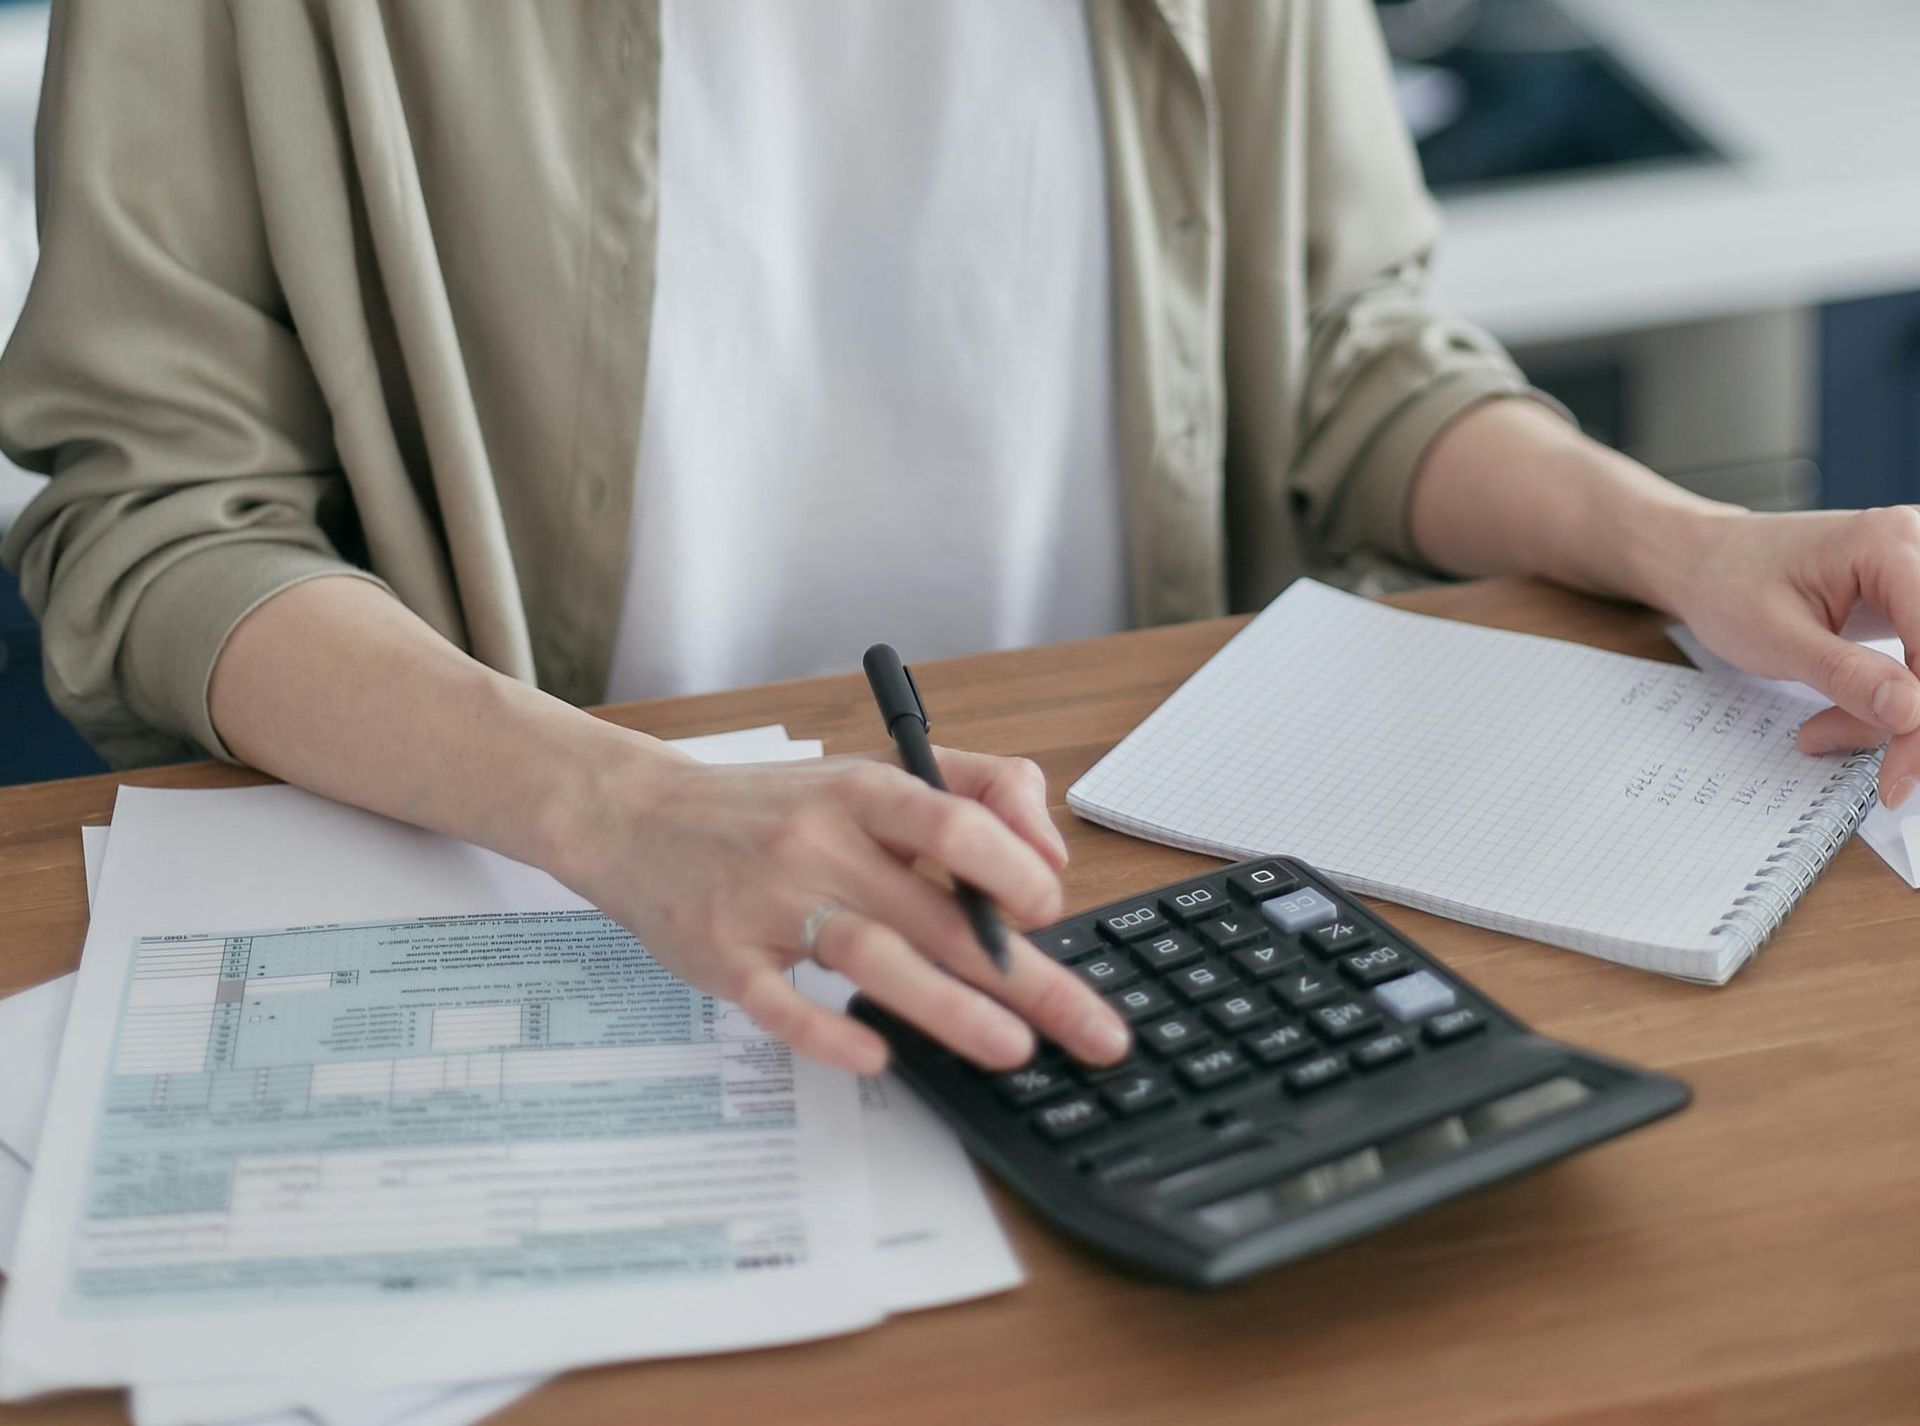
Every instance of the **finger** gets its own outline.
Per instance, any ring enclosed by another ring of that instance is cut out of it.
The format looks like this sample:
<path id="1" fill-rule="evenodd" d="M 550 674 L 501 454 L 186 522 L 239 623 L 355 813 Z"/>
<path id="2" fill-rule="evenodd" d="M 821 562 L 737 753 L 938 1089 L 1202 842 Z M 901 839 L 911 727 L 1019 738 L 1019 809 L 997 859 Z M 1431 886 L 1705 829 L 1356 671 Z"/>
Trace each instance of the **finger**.
<path id="1" fill-rule="evenodd" d="M 1890 689 L 1881 694 L 1884 707 L 1875 720 L 1894 734 L 1920 730 L 1920 680 L 1911 675 L 1920 674 L 1920 510 L 1909 504 L 1866 511 L 1855 522 L 1866 534 L 1856 549 L 1853 575 L 1864 603 L 1886 617 L 1902 641 L 1910 677 L 1898 692 Z"/>
<path id="2" fill-rule="evenodd" d="M 1004 972 L 991 962 L 953 896 L 872 848 L 869 856 L 850 863 L 842 900 L 898 931 L 916 950 L 1001 1001 L 1053 1041 L 1083 1060 L 1105 1064 L 1123 1057 L 1130 1041 L 1125 1022 L 1092 989 L 1017 934 L 1008 937 L 1009 966 Z"/>
<path id="3" fill-rule="evenodd" d="M 1815 756 L 1843 752 L 1854 752 L 1874 748 L 1887 740 L 1888 734 L 1884 729 L 1863 722 L 1842 708 L 1832 706 L 1807 719 L 1798 730 L 1796 742 L 1802 751 Z"/>
<path id="4" fill-rule="evenodd" d="M 1920 775 L 1920 734 L 1895 735 L 1890 742 L 1883 731 L 1864 724 L 1838 708 L 1830 708 L 1808 719 L 1798 731 L 1797 742 L 1802 751 L 1815 755 L 1864 751 L 1887 742 L 1887 751 L 1878 776 L 1880 802 L 1889 808 L 1899 808 L 1911 794 L 1916 777 Z"/>
<path id="5" fill-rule="evenodd" d="M 940 747 L 933 749 L 950 792 L 982 802 L 1047 859 L 1057 873 L 1069 860 L 1066 843 L 1049 813 L 1046 777 L 1037 764 L 1026 758 L 1009 758 Z"/>
<path id="6" fill-rule="evenodd" d="M 842 1014 L 825 1009 L 798 991 L 783 973 L 769 967 L 751 976 L 736 1003 L 763 1029 L 787 1043 L 795 1052 L 820 1063 L 859 1075 L 874 1075 L 885 1068 L 888 1056 L 886 1044 L 877 1033 Z"/>
<path id="7" fill-rule="evenodd" d="M 820 964 L 846 977 L 875 1001 L 964 1057 L 991 1069 L 1012 1069 L 1031 1059 L 1035 1048 L 1032 1032 L 1015 1015 L 932 965 L 893 930 L 850 910 L 831 917 L 821 930 L 814 957 Z"/>
<path id="8" fill-rule="evenodd" d="M 1920 724 L 1920 680 L 1901 662 L 1831 632 L 1808 610 L 1799 613 L 1785 628 L 1782 650 L 1789 675 L 1809 684 L 1858 721 L 1879 730 L 1875 744 L 1890 733 L 1911 731 Z"/>
<path id="9" fill-rule="evenodd" d="M 1022 924 L 1041 924 L 1059 914 L 1061 893 L 1057 875 L 1039 853 L 983 805 L 965 797 L 937 792 L 903 773 L 862 783 L 855 797 L 855 811 L 872 837 L 902 857 L 926 857 L 957 879 L 976 886 Z"/>
<path id="10" fill-rule="evenodd" d="M 1889 809 L 1900 809 L 1907 806 L 1920 776 L 1920 732 L 1896 736 L 1889 742 L 1879 775 L 1880 799 Z"/>
<path id="11" fill-rule="evenodd" d="M 1083 1061 L 1104 1065 L 1123 1059 L 1132 1041 L 1125 1021 L 1093 990 L 1069 970 L 1048 957 L 1022 936 L 1008 937 L 1009 964 L 1004 974 L 974 956 L 947 963 L 956 975 L 979 985 L 1030 1022 L 1041 1034 Z"/>

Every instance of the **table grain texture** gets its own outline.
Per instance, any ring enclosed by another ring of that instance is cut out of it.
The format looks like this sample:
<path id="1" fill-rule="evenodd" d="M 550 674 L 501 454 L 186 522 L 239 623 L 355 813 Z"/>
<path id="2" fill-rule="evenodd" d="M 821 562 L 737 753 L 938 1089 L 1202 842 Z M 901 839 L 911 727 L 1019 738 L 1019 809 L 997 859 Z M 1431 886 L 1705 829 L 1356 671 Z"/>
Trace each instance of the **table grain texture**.
<path id="1" fill-rule="evenodd" d="M 997 1188 L 996 1200 L 1030 1274 L 1025 1287 L 990 1300 L 898 1318 L 870 1332 L 785 1349 L 578 1371 L 552 1382 L 496 1418 L 503 1426 L 587 1422 L 891 1426 L 895 1423 L 1445 1423 L 1918 1423 L 1920 1408 L 1920 900 L 1859 843 L 1848 846 L 1762 955 L 1723 989 L 1696 987 L 1406 909 L 1386 908 L 1408 932 L 1543 1032 L 1686 1078 L 1697 1097 L 1683 1114 L 1559 1165 L 1238 1288 L 1207 1295 L 1130 1279 L 1053 1234 Z M 1055 819 L 1071 845 L 1067 906 L 1087 907 L 1215 864 L 1082 823 L 1064 808 L 1064 789 L 1232 634 L 1240 621 L 1220 620 L 915 667 L 943 743 L 1037 759 L 1048 775 Z M 107 822 L 117 784 L 210 788 L 260 780 L 211 763 L 0 789 L 0 993 L 21 989 L 74 967 L 87 924 L 78 825 Z M 778 721 L 836 753 L 879 751 L 884 741 L 862 679 L 851 675 L 607 708 L 606 717 L 666 737 Z M 1673 659 L 1655 615 L 1516 579 L 1424 589 L 1394 601 L 1428 613 Z M 92 1392 L 0 1411 L 0 1425 L 123 1421 L 122 1397 Z"/>

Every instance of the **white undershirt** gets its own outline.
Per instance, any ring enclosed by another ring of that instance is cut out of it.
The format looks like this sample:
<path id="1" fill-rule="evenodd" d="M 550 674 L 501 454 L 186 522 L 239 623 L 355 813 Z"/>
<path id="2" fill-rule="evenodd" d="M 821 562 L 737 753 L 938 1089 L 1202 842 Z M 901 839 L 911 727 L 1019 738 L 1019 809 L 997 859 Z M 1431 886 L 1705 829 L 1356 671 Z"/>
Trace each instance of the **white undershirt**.
<path id="1" fill-rule="evenodd" d="M 656 289 L 627 583 L 608 692 L 615 699 L 695 691 L 854 668 L 868 643 L 888 639 L 910 660 L 1106 633 L 1126 624 L 1125 570 L 1112 382 L 1105 168 L 1088 34 L 1079 0 L 668 0 L 664 8 Z"/>

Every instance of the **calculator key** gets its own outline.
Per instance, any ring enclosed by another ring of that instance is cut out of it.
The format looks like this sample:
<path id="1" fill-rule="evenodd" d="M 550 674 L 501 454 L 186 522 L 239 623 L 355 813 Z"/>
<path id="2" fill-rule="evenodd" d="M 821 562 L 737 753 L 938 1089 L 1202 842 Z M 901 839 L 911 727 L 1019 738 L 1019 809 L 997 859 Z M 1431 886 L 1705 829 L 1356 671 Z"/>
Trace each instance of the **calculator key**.
<path id="1" fill-rule="evenodd" d="M 1218 962 L 1203 961 L 1175 972 L 1167 977 L 1167 982 L 1184 999 L 1191 1003 L 1198 1003 L 1222 994 L 1236 987 L 1237 983 Z"/>
<path id="2" fill-rule="evenodd" d="M 1317 968 L 1300 965 L 1288 970 L 1272 983 L 1271 992 L 1278 1002 L 1286 1008 L 1297 1012 L 1304 1011 L 1341 995 L 1344 988 L 1330 974 Z"/>
<path id="3" fill-rule="evenodd" d="M 1378 1069 L 1414 1054 L 1413 1038 L 1405 1030 L 1391 1030 L 1383 1032 L 1363 1041 L 1352 1049 L 1349 1056 L 1355 1066 L 1363 1070 Z"/>
<path id="4" fill-rule="evenodd" d="M 1196 881 L 1170 890 L 1159 897 L 1161 911 L 1173 921 L 1189 925 L 1232 909 L 1225 893 L 1217 884 L 1205 881 Z"/>
<path id="5" fill-rule="evenodd" d="M 1260 1063 L 1269 1067 L 1281 1064 L 1319 1050 L 1317 1044 L 1300 1023 L 1288 1021 L 1247 1037 L 1242 1043 L 1247 1052 Z"/>
<path id="6" fill-rule="evenodd" d="M 1101 991 L 1117 989 L 1133 984 L 1139 978 L 1138 973 L 1123 955 L 1116 951 L 1111 951 L 1075 964 L 1070 968 L 1088 984 Z"/>
<path id="7" fill-rule="evenodd" d="M 1259 908 L 1262 915 L 1279 931 L 1286 934 L 1293 934 L 1335 919 L 1339 914 L 1338 908 L 1322 893 L 1310 887 L 1262 901 Z"/>
<path id="8" fill-rule="evenodd" d="M 1148 936 L 1163 933 L 1169 929 L 1169 923 L 1151 901 L 1128 905 L 1124 908 L 1102 913 L 1094 919 L 1102 935 L 1118 943 L 1132 942 Z"/>
<path id="9" fill-rule="evenodd" d="M 1219 916 L 1200 923 L 1196 929 L 1203 940 L 1216 951 L 1229 951 L 1265 939 L 1268 933 L 1266 926 L 1257 916 L 1236 912 L 1230 915 Z"/>
<path id="10" fill-rule="evenodd" d="M 1105 1066 L 1092 1066 L 1078 1063 L 1075 1067 L 1080 1078 L 1096 1086 L 1123 1075 L 1140 1072 L 1148 1063 L 1136 1053 L 1131 1053 L 1116 1064 Z"/>
<path id="11" fill-rule="evenodd" d="M 1243 948 L 1232 953 L 1230 958 L 1243 974 L 1254 980 L 1265 980 L 1301 965 L 1304 959 L 1295 951 L 1270 944 Z"/>
<path id="12" fill-rule="evenodd" d="M 1353 920 L 1337 918 L 1325 925 L 1313 928 L 1303 933 L 1300 939 L 1319 955 L 1329 958 L 1369 946 L 1372 938 L 1370 933 Z"/>
<path id="13" fill-rule="evenodd" d="M 1272 1017 L 1274 1012 L 1270 1002 L 1251 991 L 1241 990 L 1214 1000 L 1207 1006 L 1206 1017 L 1222 1032 L 1233 1035 L 1249 1029 Z"/>
<path id="14" fill-rule="evenodd" d="M 1458 998 L 1453 987 L 1430 970 L 1421 970 L 1377 987 L 1373 997 L 1401 1022 L 1412 1022 L 1454 1007 Z"/>
<path id="15" fill-rule="evenodd" d="M 1109 993 L 1106 997 L 1107 1003 L 1128 1022 L 1133 1022 L 1172 1011 L 1175 1007 L 1173 1000 L 1160 986 L 1149 983 L 1142 983 Z"/>
<path id="16" fill-rule="evenodd" d="M 1150 1050 L 1164 1058 L 1187 1051 L 1211 1038 L 1197 1021 L 1187 1014 L 1178 1014 L 1149 1024 L 1139 1031 L 1137 1039 Z"/>
<path id="17" fill-rule="evenodd" d="M 1231 1046 L 1218 1045 L 1196 1051 L 1182 1057 L 1175 1062 L 1175 1067 L 1181 1078 L 1194 1090 L 1206 1090 L 1239 1078 L 1250 1072 L 1250 1066 L 1238 1050 Z"/>
<path id="18" fill-rule="evenodd" d="M 1074 921 L 1032 933 L 1029 937 L 1037 947 L 1056 961 L 1070 962 L 1105 948 L 1105 943 L 1096 933 L 1090 921 Z"/>
<path id="19" fill-rule="evenodd" d="M 1092 1095 L 1083 1093 L 1042 1108 L 1032 1116 L 1033 1125 L 1045 1137 L 1055 1142 L 1060 1142 L 1083 1135 L 1108 1123 L 1109 1117 Z"/>
<path id="20" fill-rule="evenodd" d="M 1172 1082 L 1166 1071 L 1148 1068 L 1105 1081 L 1100 1088 L 1101 1097 L 1112 1111 L 1124 1117 L 1173 1104 L 1178 1098 Z"/>
<path id="21" fill-rule="evenodd" d="M 1236 873 L 1229 877 L 1229 884 L 1233 890 L 1250 901 L 1258 901 L 1293 890 L 1299 886 L 1299 879 L 1277 863 L 1265 862 Z"/>
<path id="22" fill-rule="evenodd" d="M 1372 1007 L 1358 1000 L 1341 1000 L 1315 1008 L 1308 1013 L 1309 1022 L 1327 1038 L 1336 1042 L 1346 1041 L 1371 1032 L 1381 1025 L 1381 1017 Z"/>
<path id="23" fill-rule="evenodd" d="M 995 1077 L 994 1083 L 999 1095 L 1017 1108 L 1026 1107 L 1073 1087 L 1073 1079 L 1063 1068 L 1031 1064 L 1020 1069 Z"/>
<path id="24" fill-rule="evenodd" d="M 1132 953 L 1143 969 L 1155 974 L 1160 974 L 1199 959 L 1202 954 L 1200 946 L 1188 936 L 1179 932 L 1170 932 L 1132 944 Z"/>
<path id="25" fill-rule="evenodd" d="M 1392 943 L 1384 943 L 1376 947 L 1346 955 L 1338 962 L 1342 975 L 1364 989 L 1405 975 L 1417 968 L 1418 962 L 1406 947 Z"/>
<path id="26" fill-rule="evenodd" d="M 1349 1074 L 1346 1060 L 1338 1054 L 1322 1054 L 1301 1063 L 1285 1074 L 1283 1083 L 1294 1093 L 1306 1093 L 1345 1078 Z"/>
<path id="27" fill-rule="evenodd" d="M 1486 1019 L 1479 1011 L 1470 1007 L 1463 1007 L 1435 1015 L 1423 1027 L 1424 1036 L 1431 1044 L 1442 1045 L 1462 1039 L 1486 1028 Z"/>

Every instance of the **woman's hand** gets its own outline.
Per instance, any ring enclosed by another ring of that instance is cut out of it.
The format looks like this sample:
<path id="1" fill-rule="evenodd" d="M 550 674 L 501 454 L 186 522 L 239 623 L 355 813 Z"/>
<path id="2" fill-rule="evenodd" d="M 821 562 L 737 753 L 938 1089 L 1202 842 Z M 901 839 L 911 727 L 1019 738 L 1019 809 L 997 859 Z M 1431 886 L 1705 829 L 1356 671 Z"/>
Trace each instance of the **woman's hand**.
<path id="1" fill-rule="evenodd" d="M 1811 754 L 1888 745 L 1880 776 L 1881 800 L 1892 808 L 1904 802 L 1920 773 L 1920 681 L 1910 666 L 1920 654 L 1920 511 L 1911 505 L 1861 511 L 1757 514 L 1724 506 L 1693 512 L 1664 544 L 1663 572 L 1651 600 L 1682 618 L 1714 652 L 1752 673 L 1808 683 L 1837 705 L 1810 718 L 1800 731 L 1800 745 Z M 1906 645 L 1908 664 L 1859 645 L 1837 633 L 1858 604 L 1887 619 Z"/>
<path id="2" fill-rule="evenodd" d="M 1124 1055 L 1129 1037 L 1122 1021 L 1090 988 L 1019 935 L 1009 935 L 1010 970 L 1003 974 L 989 961 L 952 894 L 912 869 L 921 858 L 980 888 L 1015 925 L 1038 925 L 1059 916 L 1065 845 L 1047 814 L 1044 776 L 1032 762 L 938 749 L 948 793 L 938 793 L 894 765 L 853 759 L 751 766 L 706 766 L 646 742 L 605 776 L 568 834 L 563 880 L 637 934 L 655 957 L 695 986 L 734 1003 L 805 1056 L 858 1073 L 875 1073 L 886 1064 L 886 1045 L 873 1030 L 820 1006 L 795 989 L 786 972 L 804 958 L 808 918 L 818 922 L 813 959 L 850 979 L 874 1000 L 969 1059 L 991 1068 L 1015 1068 L 1034 1052 L 1033 1027 L 1085 1061 L 1108 1064 Z"/>

